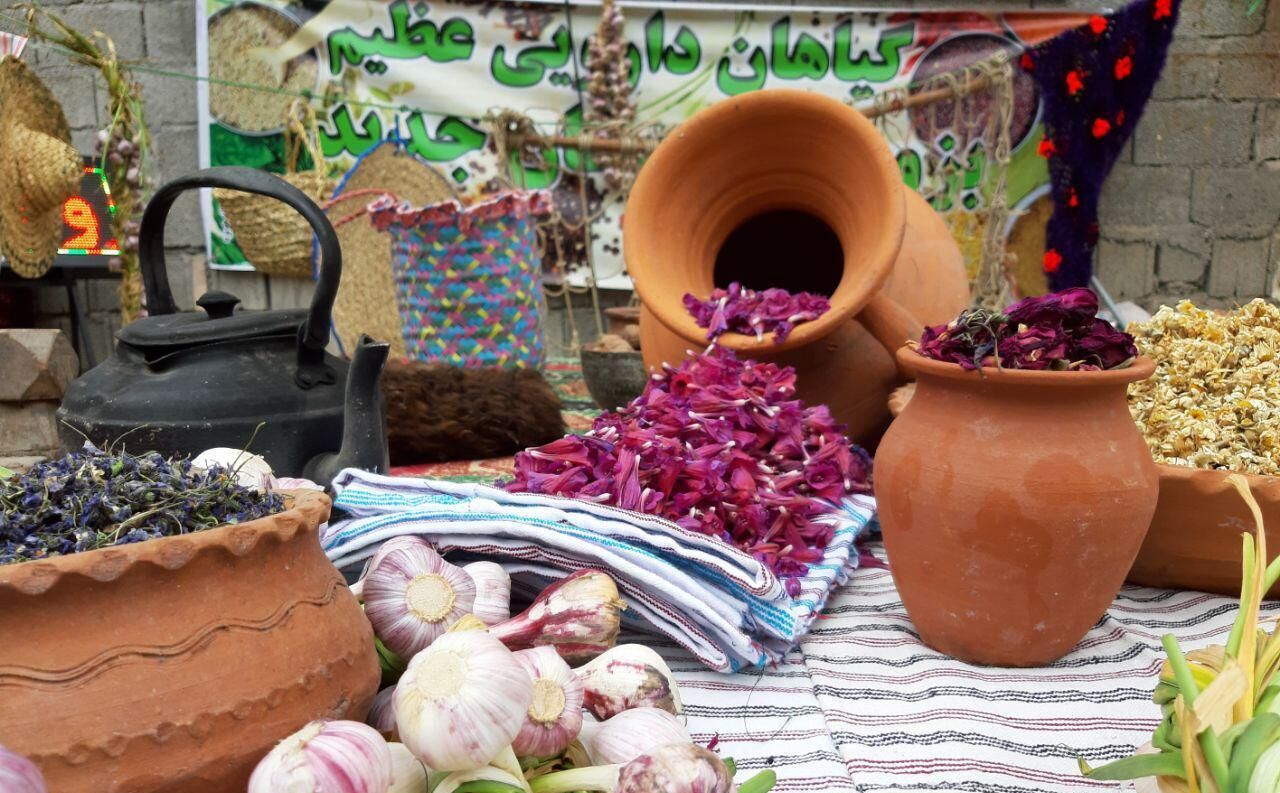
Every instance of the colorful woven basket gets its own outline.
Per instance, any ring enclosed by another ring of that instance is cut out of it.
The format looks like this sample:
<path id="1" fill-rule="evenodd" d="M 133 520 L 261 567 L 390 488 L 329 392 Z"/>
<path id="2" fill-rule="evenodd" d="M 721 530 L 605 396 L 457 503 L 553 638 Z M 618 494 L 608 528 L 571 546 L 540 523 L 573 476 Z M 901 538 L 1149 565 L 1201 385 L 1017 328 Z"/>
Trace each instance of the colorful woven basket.
<path id="1" fill-rule="evenodd" d="M 541 317 L 540 254 L 537 243 L 536 218 L 547 210 L 547 199 L 544 193 L 503 193 L 488 201 L 465 208 L 453 200 L 418 209 L 384 199 L 369 207 L 374 226 L 392 233 L 392 263 L 406 351 L 411 359 L 460 366 L 496 366 L 540 368 L 545 358 Z"/>

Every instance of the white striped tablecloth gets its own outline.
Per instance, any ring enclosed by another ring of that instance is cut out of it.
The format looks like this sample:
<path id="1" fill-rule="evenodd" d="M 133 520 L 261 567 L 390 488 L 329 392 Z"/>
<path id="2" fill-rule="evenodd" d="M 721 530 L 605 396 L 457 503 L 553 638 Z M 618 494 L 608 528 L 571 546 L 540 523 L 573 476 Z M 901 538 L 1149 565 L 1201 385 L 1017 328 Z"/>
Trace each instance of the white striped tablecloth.
<path id="1" fill-rule="evenodd" d="M 1236 612 L 1236 599 L 1196 592 L 1125 587 L 1107 614 L 1070 655 L 1043 669 L 1002 669 L 972 666 L 948 658 L 920 644 L 886 569 L 860 569 L 833 596 L 799 651 L 763 673 L 722 674 L 708 671 L 675 645 L 657 645 L 681 681 L 690 730 L 700 742 L 719 735 L 721 752 L 734 758 L 744 773 L 771 766 L 779 774 L 778 791 L 953 791 L 957 793 L 1030 793 L 1123 790 L 1122 784 L 1084 781 L 1077 771 L 1077 754 L 1096 764 L 1126 756 L 1149 739 L 1160 712 L 1150 700 L 1163 656 L 1159 637 L 1171 631 L 1187 649 L 1223 642 Z M 1267 603 L 1265 613 L 1280 612 L 1280 603 Z"/>

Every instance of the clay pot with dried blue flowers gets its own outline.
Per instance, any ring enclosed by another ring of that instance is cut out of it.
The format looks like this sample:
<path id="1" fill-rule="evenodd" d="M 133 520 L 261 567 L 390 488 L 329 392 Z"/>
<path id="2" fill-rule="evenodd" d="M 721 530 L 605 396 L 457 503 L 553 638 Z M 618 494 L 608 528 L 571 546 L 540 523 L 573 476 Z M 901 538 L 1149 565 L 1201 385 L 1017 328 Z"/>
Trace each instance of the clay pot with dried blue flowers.
<path id="1" fill-rule="evenodd" d="M 1105 613 L 1124 580 L 1150 525 L 1158 494 L 1158 471 L 1127 407 L 1127 385 L 1151 376 L 1154 362 L 1139 357 L 1116 368 L 1068 371 L 999 368 L 989 361 L 979 369 L 928 358 L 909 347 L 897 351 L 898 363 L 916 376 L 915 392 L 882 440 L 875 461 L 875 493 L 891 572 L 912 622 L 926 645 L 972 664 L 1037 667 L 1065 656 Z"/>

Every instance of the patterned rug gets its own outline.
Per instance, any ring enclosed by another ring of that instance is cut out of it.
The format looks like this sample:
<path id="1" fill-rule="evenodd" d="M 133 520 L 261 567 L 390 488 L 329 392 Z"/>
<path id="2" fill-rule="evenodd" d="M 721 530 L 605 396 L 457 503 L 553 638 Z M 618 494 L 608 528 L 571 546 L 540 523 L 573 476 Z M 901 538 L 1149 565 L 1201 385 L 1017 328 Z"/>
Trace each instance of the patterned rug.
<path id="1" fill-rule="evenodd" d="M 583 381 L 580 362 L 575 359 L 557 359 L 548 362 L 543 371 L 544 377 L 560 398 L 566 425 L 571 433 L 581 433 L 587 431 L 600 410 L 591 398 Z M 392 468 L 392 475 L 434 478 L 461 482 L 490 483 L 513 474 L 514 458 L 509 456 L 494 459 L 456 461 Z"/>

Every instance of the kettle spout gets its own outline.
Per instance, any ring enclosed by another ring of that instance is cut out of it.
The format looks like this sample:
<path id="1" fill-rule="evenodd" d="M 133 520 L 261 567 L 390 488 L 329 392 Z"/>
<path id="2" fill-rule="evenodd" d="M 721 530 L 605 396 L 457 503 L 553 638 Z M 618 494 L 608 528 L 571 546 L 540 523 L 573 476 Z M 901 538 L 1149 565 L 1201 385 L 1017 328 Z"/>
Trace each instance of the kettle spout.
<path id="1" fill-rule="evenodd" d="M 342 469 L 353 468 L 384 474 L 389 468 L 388 450 L 383 399 L 379 385 L 381 372 L 389 354 L 389 344 L 377 342 L 366 335 L 361 337 L 348 370 L 346 382 L 343 433 L 341 447 L 337 452 L 318 455 L 308 462 L 304 473 L 305 477 L 327 488 Z"/>

